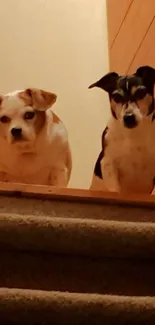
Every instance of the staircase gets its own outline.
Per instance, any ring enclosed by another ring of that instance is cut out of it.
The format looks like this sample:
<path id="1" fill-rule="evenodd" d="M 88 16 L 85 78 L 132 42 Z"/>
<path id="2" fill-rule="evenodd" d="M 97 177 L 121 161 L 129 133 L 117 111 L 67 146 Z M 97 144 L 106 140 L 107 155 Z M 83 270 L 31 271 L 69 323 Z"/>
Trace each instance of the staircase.
<path id="1" fill-rule="evenodd" d="M 0 324 L 47 325 L 70 325 L 104 324 L 109 325 L 136 324 L 155 325 L 155 198 L 151 196 L 139 197 L 132 196 L 128 198 L 108 193 L 94 193 L 85 190 L 59 189 L 52 189 L 48 187 L 32 186 L 17 184 L 0 184 Z"/>

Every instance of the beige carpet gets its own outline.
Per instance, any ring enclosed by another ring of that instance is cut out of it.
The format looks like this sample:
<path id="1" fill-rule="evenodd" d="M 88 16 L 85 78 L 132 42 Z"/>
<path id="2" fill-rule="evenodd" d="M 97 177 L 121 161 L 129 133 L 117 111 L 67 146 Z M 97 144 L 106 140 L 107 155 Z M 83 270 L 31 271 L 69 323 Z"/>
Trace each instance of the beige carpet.
<path id="1" fill-rule="evenodd" d="M 137 222 L 104 220 L 93 218 L 89 219 L 89 210 L 86 218 L 57 217 L 43 216 L 17 213 L 3 211 L 1 205 L 0 220 L 0 324 L 46 325 L 53 324 L 70 325 L 105 324 L 109 325 L 134 324 L 155 325 L 155 222 Z"/>
<path id="2" fill-rule="evenodd" d="M 77 325 L 78 324 L 82 325 L 93 324 L 111 324 L 109 325 L 118 324 L 120 325 L 125 324 L 137 324 L 154 325 L 155 315 L 155 298 L 144 297 L 146 298 L 109 296 L 107 295 L 68 293 L 38 291 L 13 289 L 2 289 L 0 291 L 0 316 L 1 324 L 33 324 L 42 325 L 49 324 L 58 325 L 62 324 L 66 325 L 71 324 Z"/>

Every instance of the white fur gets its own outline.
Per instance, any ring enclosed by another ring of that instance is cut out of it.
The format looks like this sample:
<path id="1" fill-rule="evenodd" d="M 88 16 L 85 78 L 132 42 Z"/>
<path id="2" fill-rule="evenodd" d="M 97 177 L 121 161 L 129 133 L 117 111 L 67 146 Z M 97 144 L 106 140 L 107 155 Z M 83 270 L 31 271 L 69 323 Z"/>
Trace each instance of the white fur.
<path id="1" fill-rule="evenodd" d="M 34 184 L 50 185 L 64 187 L 68 184 L 70 177 L 72 165 L 71 154 L 68 139 L 67 131 L 62 122 L 56 123 L 53 122 L 53 113 L 51 109 L 46 110 L 45 114 L 46 114 L 45 122 L 40 132 L 36 134 L 33 122 L 29 121 L 25 122 L 22 116 L 25 109 L 24 102 L 20 99 L 18 95 L 20 91 L 15 91 L 4 96 L 4 98 L 0 110 L 0 116 L 4 115 L 8 115 L 11 117 L 11 121 L 3 125 L 0 121 L 0 181 L 15 182 Z M 13 143 L 10 131 L 13 127 L 21 127 L 25 138 L 25 141 Z"/>
<path id="2" fill-rule="evenodd" d="M 126 192 L 131 193 L 135 192 L 142 193 L 151 193 L 153 189 L 153 180 L 155 176 L 155 122 L 152 122 L 152 113 L 150 116 L 142 115 L 136 107 L 133 108 L 137 118 L 138 126 L 132 129 L 125 128 L 122 121 L 123 113 L 116 119 L 112 117 L 111 118 L 108 124 L 108 131 L 105 137 L 105 147 L 104 156 L 101 162 L 102 180 L 94 174 L 90 188 L 93 190 L 97 190 L 117 192 Z"/>

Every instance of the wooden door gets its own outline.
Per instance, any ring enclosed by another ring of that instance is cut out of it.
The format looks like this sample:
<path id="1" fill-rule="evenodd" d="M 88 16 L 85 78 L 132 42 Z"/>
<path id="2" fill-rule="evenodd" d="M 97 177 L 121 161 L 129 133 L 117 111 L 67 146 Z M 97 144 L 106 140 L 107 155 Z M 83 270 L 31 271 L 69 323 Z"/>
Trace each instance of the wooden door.
<path id="1" fill-rule="evenodd" d="M 134 72 L 139 66 L 144 65 L 150 65 L 155 67 L 155 0 L 107 0 L 107 7 L 108 29 L 109 48 L 110 66 L 110 71 L 116 71 L 121 74 Z"/>

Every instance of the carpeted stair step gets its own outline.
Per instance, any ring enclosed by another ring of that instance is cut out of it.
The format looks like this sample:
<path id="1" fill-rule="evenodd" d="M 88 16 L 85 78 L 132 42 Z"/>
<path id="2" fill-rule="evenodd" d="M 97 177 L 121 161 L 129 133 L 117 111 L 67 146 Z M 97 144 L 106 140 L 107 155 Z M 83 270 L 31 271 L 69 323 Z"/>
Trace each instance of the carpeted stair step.
<path id="1" fill-rule="evenodd" d="M 7 325 L 51 325 L 67 325 L 71 324 L 78 325 L 85 325 L 89 324 L 96 325 L 102 324 L 111 325 L 155 325 L 155 298 L 145 297 L 123 297 L 106 295 L 84 294 L 61 292 L 52 292 L 1 288 L 0 291 L 0 324 Z"/>
<path id="2" fill-rule="evenodd" d="M 65 324 L 104 324 L 108 325 L 119 324 L 143 324 L 148 325 L 155 324 L 155 286 L 154 282 L 155 266 L 155 199 L 150 196 L 137 198 L 133 196 L 129 198 L 122 197 L 112 194 L 100 193 L 92 195 L 90 191 L 84 191 L 80 192 L 75 190 L 58 190 L 45 187 L 24 186 L 20 184 L 0 184 L 0 324 L 26 324 L 32 325 Z"/>
<path id="3" fill-rule="evenodd" d="M 74 292 L 82 292 L 129 295 L 146 295 L 155 296 L 154 273 L 155 275 L 155 223 L 151 223 L 97 220 L 49 217 L 30 216 L 5 213 L 0 212 L 0 286 L 34 289 L 67 291 Z"/>
<path id="4" fill-rule="evenodd" d="M 97 258 L 107 257 L 128 258 L 139 258 L 154 259 L 155 253 L 155 223 L 129 222 L 81 219 L 31 216 L 0 213 L 0 250 L 15 250 L 19 252 L 42 252 L 72 256 L 79 256 Z"/>
<path id="5" fill-rule="evenodd" d="M 104 258 L 75 257 L 77 256 L 56 255 L 44 253 L 18 252 L 0 252 L 0 287 L 31 289 L 51 291 L 64 291 L 86 293 L 93 293 L 134 296 L 155 296 L 155 286 L 154 282 L 155 268 L 155 262 L 152 260 L 130 259 Z"/>

